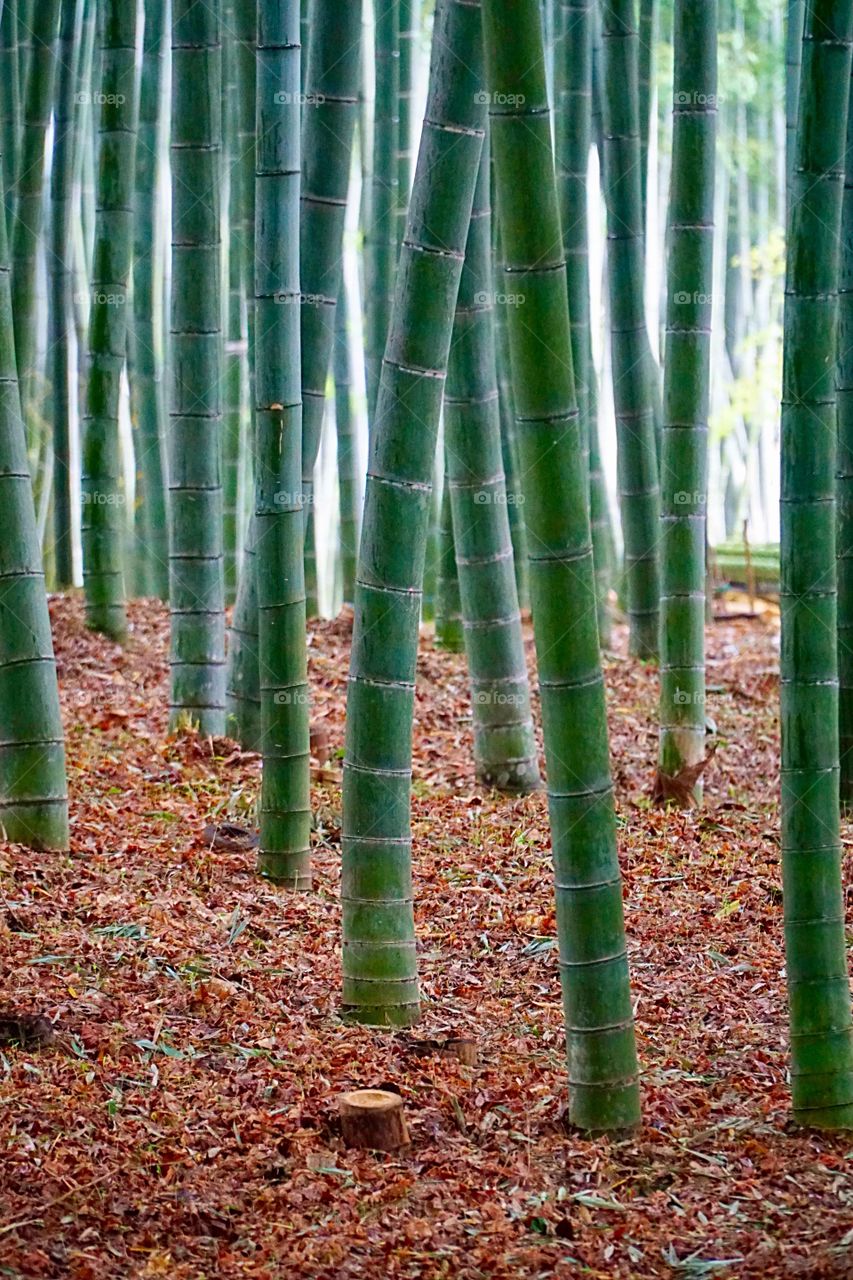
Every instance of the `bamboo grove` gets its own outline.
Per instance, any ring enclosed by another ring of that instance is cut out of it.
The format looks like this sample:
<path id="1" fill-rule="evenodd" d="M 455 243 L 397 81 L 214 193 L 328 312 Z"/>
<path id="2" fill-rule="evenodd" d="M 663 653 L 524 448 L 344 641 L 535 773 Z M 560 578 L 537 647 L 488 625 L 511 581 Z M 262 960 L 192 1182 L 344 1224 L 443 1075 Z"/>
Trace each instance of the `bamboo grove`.
<path id="1" fill-rule="evenodd" d="M 464 653 L 471 700 L 471 775 L 507 796 L 547 789 L 571 1121 L 587 1130 L 625 1130 L 640 1123 L 641 1103 L 603 667 L 617 623 L 659 684 L 659 742 L 653 795 L 663 803 L 699 806 L 715 728 L 706 711 L 705 629 L 715 604 L 709 586 L 739 537 L 753 578 L 780 535 L 782 865 L 794 1118 L 823 1128 L 853 1127 L 853 1030 L 845 947 L 840 824 L 853 802 L 853 140 L 851 0 L 790 0 L 785 17 L 767 0 L 281 0 L 4 0 L 0 17 L 0 130 L 4 199 L 0 236 L 0 819 L 8 840 L 63 852 L 72 826 L 47 592 L 82 589 L 87 626 L 123 644 L 132 597 L 168 602 L 171 637 L 170 732 L 232 738 L 261 758 L 257 871 L 284 891 L 311 891 L 311 695 L 306 657 L 313 618 L 349 609 L 352 627 L 343 772 L 341 1014 L 372 1026 L 410 1027 L 421 1014 L 411 793 L 418 645 Z M 524 650 L 528 622 L 536 645 L 535 683 Z"/>

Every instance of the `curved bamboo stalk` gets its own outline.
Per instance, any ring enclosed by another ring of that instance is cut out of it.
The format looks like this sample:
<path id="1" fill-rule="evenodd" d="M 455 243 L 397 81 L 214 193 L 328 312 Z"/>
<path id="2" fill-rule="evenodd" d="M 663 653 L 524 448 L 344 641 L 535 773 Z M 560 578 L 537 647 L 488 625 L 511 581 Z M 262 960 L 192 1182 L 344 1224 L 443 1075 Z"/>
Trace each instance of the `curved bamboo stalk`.
<path id="1" fill-rule="evenodd" d="M 485 112 L 479 85 L 482 48 L 479 5 L 468 0 L 439 0 L 435 19 L 428 103 L 406 232 L 400 257 L 391 327 L 382 369 L 368 473 L 359 561 L 347 711 L 347 736 L 344 768 L 342 866 L 344 1009 L 356 1020 L 374 1024 L 410 1025 L 419 1015 L 412 890 L 410 803 L 413 701 L 421 594 L 439 418 L 455 307 L 483 135 Z"/>

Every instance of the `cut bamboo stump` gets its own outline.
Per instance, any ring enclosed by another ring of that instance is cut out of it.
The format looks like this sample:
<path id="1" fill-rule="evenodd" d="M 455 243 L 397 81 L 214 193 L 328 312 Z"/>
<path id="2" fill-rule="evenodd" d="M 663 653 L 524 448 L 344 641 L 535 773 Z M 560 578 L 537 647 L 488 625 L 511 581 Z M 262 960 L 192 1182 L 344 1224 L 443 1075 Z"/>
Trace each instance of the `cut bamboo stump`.
<path id="1" fill-rule="evenodd" d="M 362 1089 L 341 1095 L 339 1102 L 343 1138 L 347 1147 L 363 1148 L 393 1151 L 408 1145 L 410 1141 L 405 1119 L 401 1097 L 395 1093 L 377 1089 Z"/>

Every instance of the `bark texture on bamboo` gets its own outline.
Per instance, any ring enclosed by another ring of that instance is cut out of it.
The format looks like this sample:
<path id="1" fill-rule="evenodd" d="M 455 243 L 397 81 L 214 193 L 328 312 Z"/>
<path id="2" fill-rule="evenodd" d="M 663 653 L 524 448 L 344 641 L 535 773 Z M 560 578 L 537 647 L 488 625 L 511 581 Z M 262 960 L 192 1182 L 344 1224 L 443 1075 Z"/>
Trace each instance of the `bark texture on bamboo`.
<path id="1" fill-rule="evenodd" d="M 712 291 L 713 287 L 714 207 L 717 77 L 717 0 L 676 0 L 674 33 L 673 152 L 668 221 L 668 283 L 661 479 L 661 663 L 659 768 L 671 778 L 705 758 L 705 560 Z M 701 799 L 701 782 L 696 782 L 693 799 Z"/>
<path id="2" fill-rule="evenodd" d="M 56 62 L 55 53 L 61 0 L 39 0 L 26 27 L 30 36 L 29 71 L 25 79 L 23 117 L 20 128 L 19 159 L 13 193 L 14 216 L 11 224 L 12 276 L 12 297 L 17 367 L 25 414 L 30 395 L 29 391 L 36 341 L 36 268 L 43 221 L 43 189 L 45 158 L 45 137 L 52 113 Z"/>
<path id="3" fill-rule="evenodd" d="M 222 330 L 220 206 L 222 122 L 220 1 L 172 0 L 172 252 L 169 457 L 171 664 L 170 721 L 173 727 L 188 721 L 205 733 L 223 734 L 225 726 L 224 607 L 221 468 Z"/>
<path id="4" fill-rule="evenodd" d="M 343 602 L 351 605 L 354 601 L 359 518 L 359 482 L 355 416 L 353 412 L 351 360 L 349 342 L 349 321 L 350 313 L 349 296 L 346 281 L 342 281 L 335 318 L 335 335 L 333 357 L 333 373 L 335 393 L 335 415 L 340 514 L 340 547 Z"/>
<path id="5" fill-rule="evenodd" d="M 73 149 L 74 98 L 79 60 L 82 50 L 83 0 L 62 0 L 59 42 L 59 70 L 56 83 L 51 181 L 50 251 L 48 255 L 49 317 L 49 345 L 48 368 L 51 384 L 53 412 L 53 555 L 56 584 L 60 589 L 70 587 L 73 581 L 72 480 L 70 451 L 71 437 L 71 365 L 69 336 L 71 328 Z M 7 70 L 9 64 L 0 56 L 0 67 Z"/>
<path id="6" fill-rule="evenodd" d="M 9 265 L 5 220 L 0 217 L 0 725 L 0 826 L 6 838 L 34 848 L 67 850 L 69 839 L 64 743 L 52 640 L 16 370 Z"/>
<path id="7" fill-rule="evenodd" d="M 601 465 L 598 438 L 597 400 L 591 338 L 587 175 L 591 142 L 593 0 L 560 0 L 555 48 L 555 92 L 556 114 L 555 141 L 556 174 L 566 263 L 573 360 L 578 407 L 589 470 L 591 526 L 598 599 L 599 630 L 602 647 L 609 643 L 611 623 L 609 597 L 612 575 L 612 534 L 604 476 Z"/>
<path id="8" fill-rule="evenodd" d="M 504 287 L 526 299 L 507 313 L 530 557 L 531 600 L 539 665 L 570 1086 L 570 1118 L 579 1127 L 599 1130 L 629 1128 L 639 1121 L 639 1088 L 615 826 L 604 689 L 599 650 L 587 478 L 573 378 L 565 264 L 550 140 L 550 119 L 537 0 L 483 0 L 484 28 L 499 217 L 506 263 Z"/>
<path id="9" fill-rule="evenodd" d="M 536 789 L 540 782 L 508 515 L 508 496 L 504 476 L 495 356 L 494 281 L 491 270 L 490 150 L 487 142 L 483 149 L 457 303 L 445 401 L 445 446 L 450 504 L 452 508 L 457 579 L 463 625 L 462 634 L 470 675 L 476 777 L 500 790 L 525 792 Z"/>
<path id="10" fill-rule="evenodd" d="M 313 31 L 306 81 L 306 99 L 303 117 L 303 178 L 300 231 L 302 286 L 301 317 L 303 420 L 302 479 L 306 516 L 313 510 L 313 476 L 321 439 L 327 385 L 334 342 L 335 313 L 342 282 L 342 248 L 361 67 L 361 0 L 314 0 Z M 316 555 L 313 537 L 306 541 L 306 580 L 316 605 Z"/>
<path id="11" fill-rule="evenodd" d="M 128 372 L 136 470 L 136 492 L 134 514 L 136 581 L 140 594 L 168 598 L 168 521 L 166 507 L 165 446 L 165 315 L 163 303 L 164 248 L 160 207 L 161 192 L 159 159 L 163 132 L 162 92 L 168 40 L 166 0 L 147 0 L 145 11 L 134 205 L 133 304 L 128 336 Z"/>
<path id="12" fill-rule="evenodd" d="M 853 1127 L 853 1043 L 842 890 L 839 825 L 838 673 L 836 647 L 836 583 L 835 560 L 837 295 L 846 126 L 853 30 L 853 10 L 847 0 L 813 0 L 806 9 L 792 196 L 784 321 L 780 591 L 781 610 L 782 852 L 787 977 L 790 1015 L 792 1103 L 797 1121 L 827 1128 Z"/>
<path id="13" fill-rule="evenodd" d="M 617 460 L 631 650 L 638 657 L 655 657 L 658 649 L 659 594 L 659 501 L 651 361 L 644 307 L 644 235 L 640 181 L 640 146 L 638 116 L 638 37 L 634 0 L 602 0 L 603 126 L 603 183 L 607 207 L 607 242 L 613 389 L 617 432 Z"/>
<path id="14" fill-rule="evenodd" d="M 258 0 L 255 228 L 255 521 L 260 669 L 262 772 L 258 869 L 262 874 L 296 891 L 311 888 L 310 833 L 309 695 L 307 676 L 301 477 L 302 415 L 299 298 L 300 86 L 300 0 Z"/>
<path id="15" fill-rule="evenodd" d="M 124 548 L 127 525 L 124 482 L 119 434 L 119 408 L 122 373 L 126 356 L 129 287 L 133 245 L 133 202 L 139 93 L 137 58 L 137 7 L 122 0 L 106 0 L 99 12 L 101 95 L 99 110 L 94 259 L 91 280 L 85 410 L 82 443 L 82 523 L 83 567 L 87 626 L 116 638 L 123 638 L 126 628 L 124 569 Z"/>
<path id="16" fill-rule="evenodd" d="M 398 191 L 399 85 L 400 0 L 384 0 L 375 8 L 375 32 L 374 55 L 375 81 L 371 182 L 364 242 L 365 270 L 365 345 L 368 421 L 372 425 L 394 295 L 394 274 L 397 261 L 399 195 Z"/>
<path id="17" fill-rule="evenodd" d="M 391 1151 L 397 1150 L 408 1145 L 410 1140 L 401 1097 L 393 1092 L 377 1089 L 364 1089 L 349 1092 L 338 1098 L 342 1133 L 346 1147 Z"/>
<path id="18" fill-rule="evenodd" d="M 440 0 L 436 14 L 427 108 L 406 232 L 400 257 L 391 327 L 382 370 L 369 463 L 359 562 L 347 712 L 347 732 L 343 790 L 342 872 L 344 1007 L 351 1016 L 366 1023 L 408 1025 L 418 1018 L 419 1000 L 414 930 L 410 810 L 413 703 L 424 558 L 431 507 L 436 441 L 455 308 L 486 117 L 479 86 L 482 49 L 479 5 L 457 0 Z"/>

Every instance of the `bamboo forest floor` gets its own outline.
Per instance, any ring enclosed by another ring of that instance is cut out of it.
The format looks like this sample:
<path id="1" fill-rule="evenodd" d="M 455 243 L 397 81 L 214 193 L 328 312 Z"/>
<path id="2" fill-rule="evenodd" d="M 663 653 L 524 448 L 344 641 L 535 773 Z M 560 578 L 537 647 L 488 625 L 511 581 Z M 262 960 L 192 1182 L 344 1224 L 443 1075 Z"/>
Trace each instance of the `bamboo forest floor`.
<path id="1" fill-rule="evenodd" d="M 277 891 L 253 875 L 253 854 L 211 851 L 202 834 L 211 821 L 250 821 L 260 765 L 228 741 L 166 736 L 167 613 L 149 601 L 130 606 L 133 632 L 125 651 L 85 631 L 79 599 L 52 601 L 68 742 L 74 824 L 71 856 L 40 855 L 1 845 L 0 955 L 7 1008 L 45 1014 L 57 1024 L 53 1046 L 3 1049 L 0 1065 L 0 1275 L 32 1277 L 436 1277 L 656 1276 L 843 1277 L 853 1273 L 853 1136 L 822 1137 L 792 1131 L 788 1122 L 778 821 L 778 632 L 775 619 L 718 623 L 710 629 L 709 709 L 719 732 L 702 812 L 662 812 L 649 805 L 656 740 L 656 678 L 653 669 L 625 657 L 625 635 L 618 631 L 607 669 L 629 938 L 643 1076 L 644 1126 L 631 1140 L 586 1139 L 565 1130 L 566 1077 L 544 796 L 505 800 L 476 788 L 471 771 L 469 703 L 462 660 L 422 643 L 416 721 L 414 804 L 417 910 L 425 1014 L 413 1037 L 473 1036 L 481 1058 L 474 1068 L 412 1046 L 404 1036 L 344 1025 L 338 1018 L 340 773 L 348 636 L 344 622 L 315 625 L 309 649 L 318 716 L 326 718 L 333 757 L 317 775 L 315 893 L 298 897 Z M 403 1158 L 343 1150 L 336 1127 L 336 1095 L 350 1087 L 390 1084 L 404 1096 L 413 1145 Z"/>

